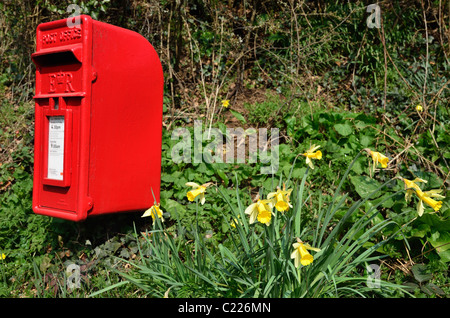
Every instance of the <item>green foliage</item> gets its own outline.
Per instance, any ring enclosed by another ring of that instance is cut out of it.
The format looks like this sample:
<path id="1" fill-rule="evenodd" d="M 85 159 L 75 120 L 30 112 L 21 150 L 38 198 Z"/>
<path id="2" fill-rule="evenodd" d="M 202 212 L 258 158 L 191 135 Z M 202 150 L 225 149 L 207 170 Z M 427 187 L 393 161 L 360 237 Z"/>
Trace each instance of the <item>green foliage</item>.
<path id="1" fill-rule="evenodd" d="M 404 285 L 413 292 L 418 293 L 419 290 L 424 293 L 430 296 L 438 295 L 439 296 L 445 296 L 445 292 L 435 284 L 430 281 L 433 276 L 425 265 L 421 264 L 416 264 L 412 266 L 411 270 L 413 274 L 414 281 L 405 282 Z"/>
<path id="2" fill-rule="evenodd" d="M 140 249 L 152 251 L 144 255 L 139 263 L 130 263 L 137 268 L 134 274 L 123 274 L 126 279 L 140 288 L 149 295 L 179 297 L 336 297 L 362 295 L 366 293 L 377 292 L 387 296 L 392 289 L 402 290 L 401 286 L 382 282 L 381 290 L 373 291 L 365 285 L 367 278 L 358 276 L 357 268 L 366 263 L 379 260 L 382 256 L 375 256 L 376 252 L 388 239 L 380 240 L 377 244 L 365 247 L 367 243 L 392 221 L 388 220 L 373 224 L 371 221 L 377 213 L 375 205 L 367 214 L 356 219 L 352 226 L 347 221 L 370 196 L 380 191 L 385 185 L 379 187 L 365 199 L 357 202 L 348 209 L 343 218 L 335 223 L 335 214 L 340 208 L 347 209 L 343 199 L 337 200 L 343 181 L 337 188 L 331 201 L 319 206 L 319 211 L 304 211 L 305 202 L 303 195 L 308 191 L 305 187 L 308 171 L 306 170 L 299 187 L 293 188 L 292 207 L 288 212 L 282 213 L 275 211 L 270 225 L 257 224 L 247 224 L 248 218 L 244 212 L 249 203 L 241 196 L 242 192 L 237 185 L 234 193 L 226 194 L 222 187 L 217 188 L 228 208 L 221 213 L 227 228 L 227 238 L 218 244 L 207 243 L 196 219 L 190 229 L 192 237 L 188 239 L 178 227 L 176 232 L 166 231 L 158 220 L 156 228 L 145 235 L 146 239 Z M 314 260 L 311 265 L 295 268 L 291 259 L 292 247 L 296 237 L 305 240 L 321 250 L 314 254 Z M 343 180 L 348 175 L 351 166 L 344 175 Z M 304 217 L 313 213 L 315 218 Z M 195 209 L 199 209 L 198 200 Z M 293 179 L 291 184 L 298 183 Z"/>

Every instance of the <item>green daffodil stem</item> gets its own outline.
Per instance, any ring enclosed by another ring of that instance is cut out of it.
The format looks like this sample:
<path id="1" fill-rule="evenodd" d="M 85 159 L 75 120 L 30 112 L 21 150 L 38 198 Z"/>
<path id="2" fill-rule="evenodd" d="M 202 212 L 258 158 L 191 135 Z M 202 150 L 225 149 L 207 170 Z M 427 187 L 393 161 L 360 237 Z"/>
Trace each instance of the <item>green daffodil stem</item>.
<path id="1" fill-rule="evenodd" d="M 303 203 L 303 197 L 304 187 L 306 180 L 310 167 L 308 165 L 305 172 L 305 173 L 302 179 L 297 199 L 297 209 L 295 215 L 294 232 L 295 230 L 294 234 L 296 237 L 300 237 L 301 231 L 300 232 L 301 220 L 301 210 Z"/>

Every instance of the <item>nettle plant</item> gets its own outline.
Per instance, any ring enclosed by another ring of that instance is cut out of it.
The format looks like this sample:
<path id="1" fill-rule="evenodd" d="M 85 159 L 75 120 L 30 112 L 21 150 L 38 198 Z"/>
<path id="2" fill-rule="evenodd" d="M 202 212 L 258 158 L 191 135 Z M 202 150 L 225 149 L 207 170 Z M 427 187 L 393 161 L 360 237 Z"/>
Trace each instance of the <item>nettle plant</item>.
<path id="1" fill-rule="evenodd" d="M 375 222 L 379 207 L 385 202 L 404 192 L 408 201 L 415 194 L 419 200 L 418 215 L 424 212 L 426 206 L 431 206 L 436 212 L 443 203 L 432 198 L 440 198 L 440 191 L 422 191 L 418 184 L 422 179 L 410 180 L 397 176 L 390 179 L 363 198 L 356 201 L 347 200 L 350 194 L 341 194 L 342 187 L 354 164 L 362 154 L 367 153 L 372 166 L 370 172 L 372 178 L 378 167 L 386 168 L 389 162 L 387 157 L 378 152 L 367 149 L 359 152 L 347 168 L 333 195 L 327 198 L 319 193 L 315 197 L 307 180 L 310 173 L 315 167 L 312 160 L 317 160 L 319 165 L 322 158 L 320 146 L 312 145 L 309 150 L 296 156 L 288 177 L 284 180 L 273 177 L 275 188 L 266 194 L 262 188 L 250 203 L 238 184 L 237 177 L 234 195 L 211 183 L 201 184 L 189 182 L 185 185 L 191 188 L 186 195 L 188 201 L 196 204 L 196 214 L 208 198 L 208 192 L 216 190 L 225 202 L 221 212 L 227 226 L 227 237 L 220 242 L 212 243 L 199 231 L 198 222 L 192 224 L 189 237 L 180 231 L 175 234 L 165 228 L 164 213 L 157 202 L 143 216 L 151 216 L 154 229 L 139 236 L 141 258 L 139 262 L 126 261 L 136 269 L 130 273 L 119 273 L 127 279 L 107 289 L 131 282 L 150 295 L 156 297 L 326 297 L 366 296 L 373 294 L 388 296 L 394 293 L 408 293 L 405 287 L 381 280 L 379 273 L 374 276 L 367 269 L 377 267 L 384 255 L 378 252 L 385 243 L 401 233 L 406 224 L 399 224 L 390 219 Z M 370 206 L 362 215 L 358 213 L 372 197 L 385 189 L 388 184 L 394 183 L 399 180 L 403 181 L 405 187 Z M 300 180 L 294 183 L 291 177 L 296 160 L 303 156 L 308 167 Z M 386 237 L 380 233 L 388 226 L 394 226 L 398 229 Z M 319 200 L 314 210 L 308 202 L 312 200 Z"/>

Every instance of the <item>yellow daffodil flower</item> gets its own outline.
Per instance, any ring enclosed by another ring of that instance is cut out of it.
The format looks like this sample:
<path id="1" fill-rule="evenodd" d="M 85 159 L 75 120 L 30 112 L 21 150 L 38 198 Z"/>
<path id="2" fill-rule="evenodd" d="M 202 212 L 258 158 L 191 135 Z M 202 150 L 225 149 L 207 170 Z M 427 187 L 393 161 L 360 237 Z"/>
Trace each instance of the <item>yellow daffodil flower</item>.
<path id="1" fill-rule="evenodd" d="M 411 189 L 420 190 L 420 188 L 417 184 L 417 182 L 427 183 L 427 181 L 423 179 L 419 178 L 416 177 L 414 180 L 409 180 L 401 177 L 402 181 L 404 181 L 406 189 Z"/>
<path id="2" fill-rule="evenodd" d="M 243 224 L 241 223 L 240 222 L 240 216 L 239 214 L 237 218 L 233 218 L 233 220 L 231 222 L 231 227 L 236 228 L 237 224 Z"/>
<path id="3" fill-rule="evenodd" d="M 380 163 L 382 168 L 386 168 L 389 161 L 388 157 L 385 156 L 378 152 L 371 152 L 371 154 L 375 167 L 377 163 Z"/>
<path id="4" fill-rule="evenodd" d="M 151 216 L 153 220 L 153 225 L 155 222 L 157 217 L 159 217 L 160 218 L 162 222 L 164 222 L 163 213 L 164 212 L 160 209 L 159 204 L 155 205 L 146 210 L 142 216 L 142 217 L 146 217 Z"/>
<path id="5" fill-rule="evenodd" d="M 262 200 L 258 199 L 257 201 L 246 208 L 245 213 L 249 215 L 250 217 L 249 223 L 252 224 L 257 220 L 261 223 L 268 225 L 266 226 L 270 225 L 272 213 L 271 211 L 272 205 L 273 204 L 272 200 Z"/>
<path id="6" fill-rule="evenodd" d="M 229 100 L 222 100 L 221 103 L 224 108 L 228 108 L 229 106 Z"/>
<path id="7" fill-rule="evenodd" d="M 193 188 L 192 190 L 187 192 L 187 197 L 189 201 L 194 201 L 194 200 L 198 195 L 200 198 L 200 203 L 203 205 L 205 202 L 205 193 L 206 189 L 211 183 L 204 184 L 202 185 L 198 185 L 197 183 L 193 182 L 188 182 L 187 181 L 186 186 L 189 186 Z"/>
<path id="8" fill-rule="evenodd" d="M 389 161 L 389 158 L 378 152 L 372 151 L 370 149 L 366 148 L 367 149 L 363 149 L 372 157 L 373 163 L 373 165 L 371 173 L 374 173 L 378 163 L 380 163 L 382 168 L 387 168 L 387 165 Z"/>
<path id="9" fill-rule="evenodd" d="M 320 150 L 316 150 L 321 146 L 312 145 L 306 152 L 302 154 L 302 155 L 306 157 L 306 162 L 312 170 L 314 167 L 311 159 L 318 159 L 318 160 L 322 159 L 322 153 Z"/>
<path id="10" fill-rule="evenodd" d="M 308 252 L 308 250 L 312 250 L 317 252 L 321 250 L 320 249 L 311 247 L 308 243 L 304 243 L 298 239 L 297 238 L 297 242 L 293 244 L 294 250 L 291 254 L 291 259 L 294 259 L 294 264 L 297 269 L 299 265 L 300 264 L 304 266 L 310 265 L 313 261 L 314 259 L 312 255 Z"/>
<path id="11" fill-rule="evenodd" d="M 400 177 L 400 178 L 405 184 L 405 189 L 407 190 L 405 195 L 405 199 L 408 203 L 410 201 L 412 193 L 415 191 L 413 190 L 421 190 L 419 186 L 417 184 L 418 182 L 427 183 L 427 181 L 420 178 L 415 178 L 414 180 L 410 180 Z"/>
<path id="12" fill-rule="evenodd" d="M 276 192 L 272 192 L 268 194 L 267 199 L 272 199 L 274 203 L 276 209 L 281 212 L 287 211 L 290 208 L 292 208 L 292 206 L 289 202 L 289 197 L 292 191 L 292 189 L 287 190 L 285 189 L 285 185 L 283 185 L 283 189 L 282 191 L 279 187 Z"/>
<path id="13" fill-rule="evenodd" d="M 416 110 L 419 112 L 422 112 L 423 111 L 423 107 L 419 104 L 416 106 Z"/>
<path id="14" fill-rule="evenodd" d="M 442 201 L 437 201 L 433 199 L 432 198 L 432 197 L 441 198 L 446 198 L 443 196 L 439 194 L 443 191 L 439 189 L 435 189 L 433 190 L 426 191 L 422 192 L 421 190 L 415 190 L 417 195 L 419 199 L 419 202 L 417 208 L 417 212 L 419 216 L 423 216 L 424 208 L 423 203 L 425 203 L 434 209 L 434 211 L 438 211 L 442 206 Z"/>

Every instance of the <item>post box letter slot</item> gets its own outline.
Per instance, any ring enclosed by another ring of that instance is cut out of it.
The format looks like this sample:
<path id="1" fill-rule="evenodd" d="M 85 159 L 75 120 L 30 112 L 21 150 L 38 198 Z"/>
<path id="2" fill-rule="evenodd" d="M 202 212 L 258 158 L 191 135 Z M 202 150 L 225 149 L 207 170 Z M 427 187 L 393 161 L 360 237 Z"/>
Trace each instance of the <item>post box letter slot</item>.
<path id="1" fill-rule="evenodd" d="M 71 155 L 72 113 L 70 109 L 66 109 L 62 110 L 47 110 L 45 116 L 46 119 L 44 125 L 46 139 L 43 145 L 46 145 L 46 149 L 44 149 L 46 156 L 46 160 L 44 160 L 44 166 L 43 173 L 45 174 L 43 182 L 44 184 L 62 187 L 66 187 L 70 186 L 71 170 Z"/>
<path id="2" fill-rule="evenodd" d="M 70 65 L 68 64 L 78 64 L 82 62 L 81 47 L 79 46 L 71 49 L 64 48 L 47 52 L 48 51 L 33 53 L 32 55 L 32 59 L 36 65 L 40 67 L 45 66 Z"/>

